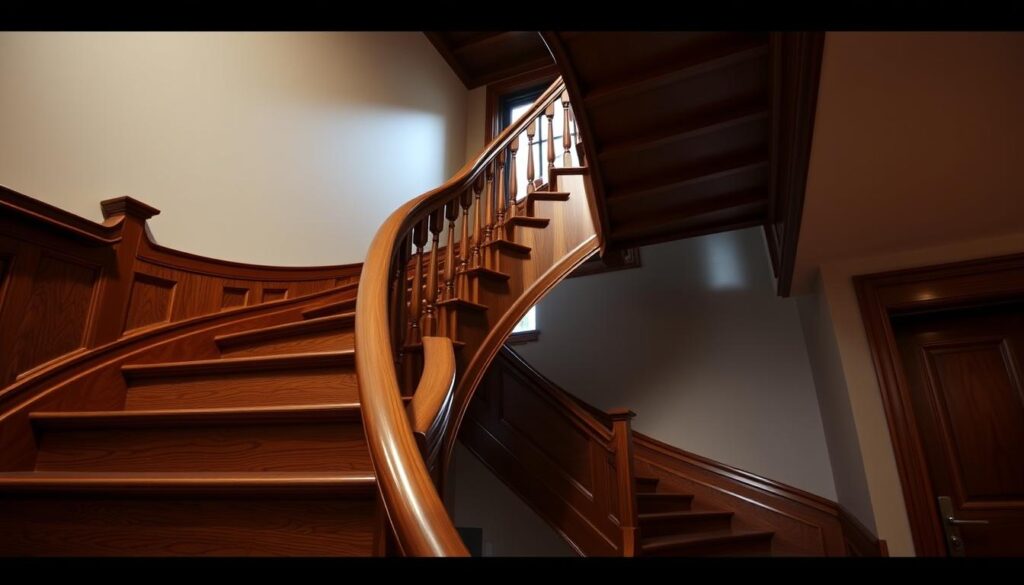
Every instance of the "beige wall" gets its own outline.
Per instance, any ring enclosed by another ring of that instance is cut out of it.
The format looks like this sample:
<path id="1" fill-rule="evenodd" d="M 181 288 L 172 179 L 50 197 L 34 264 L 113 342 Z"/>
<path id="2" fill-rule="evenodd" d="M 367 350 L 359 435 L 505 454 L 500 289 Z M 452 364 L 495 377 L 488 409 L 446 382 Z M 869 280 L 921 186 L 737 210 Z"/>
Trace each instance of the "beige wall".
<path id="1" fill-rule="evenodd" d="M 486 85 L 469 91 L 467 97 L 467 111 L 465 144 L 467 161 L 479 153 L 485 145 L 486 105 Z"/>
<path id="2" fill-rule="evenodd" d="M 163 210 L 150 223 L 157 241 L 173 248 L 236 261 L 288 265 L 360 262 L 377 227 L 397 205 L 443 182 L 465 162 L 466 90 L 422 33 L 55 33 L 0 33 L 0 184 L 89 218 L 100 219 L 99 200 L 129 194 Z"/>
<path id="3" fill-rule="evenodd" d="M 643 268 L 565 280 L 537 305 L 540 339 L 514 348 L 541 373 L 598 408 L 628 407 L 635 411 L 634 428 L 665 442 L 835 500 L 836 494 L 814 383 L 795 300 L 776 297 L 759 227 L 641 248 Z"/>

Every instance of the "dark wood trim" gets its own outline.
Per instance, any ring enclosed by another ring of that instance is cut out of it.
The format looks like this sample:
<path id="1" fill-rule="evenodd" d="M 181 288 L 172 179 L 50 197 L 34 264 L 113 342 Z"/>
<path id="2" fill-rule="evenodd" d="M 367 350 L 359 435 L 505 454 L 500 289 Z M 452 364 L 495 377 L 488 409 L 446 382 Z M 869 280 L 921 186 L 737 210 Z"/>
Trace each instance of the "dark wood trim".
<path id="1" fill-rule="evenodd" d="M 551 53 L 570 97 L 570 103 L 574 104 L 573 111 L 584 152 L 584 160 L 591 169 L 589 176 L 592 194 L 590 210 L 594 220 L 598 241 L 599 254 L 604 256 L 609 244 L 608 239 L 611 233 L 607 209 L 606 191 L 601 172 L 597 165 L 598 146 L 593 137 L 591 121 L 587 109 L 582 105 L 585 103 L 583 89 L 575 72 L 575 67 L 558 33 L 553 31 L 541 32 L 541 37 Z"/>
<path id="2" fill-rule="evenodd" d="M 485 104 L 484 143 L 488 145 L 501 130 L 499 105 L 502 98 L 510 94 L 536 86 L 549 86 L 558 76 L 558 70 L 555 65 L 550 64 L 543 67 L 529 71 L 492 83 L 487 84 L 486 89 Z"/>
<path id="3" fill-rule="evenodd" d="M 848 556 L 867 557 L 888 557 L 889 555 L 886 541 L 878 538 L 843 506 L 835 504 L 839 512 L 839 519 L 847 548 Z"/>
<path id="4" fill-rule="evenodd" d="M 530 330 L 532 331 L 517 332 L 511 333 L 506 341 L 506 345 L 515 345 L 522 344 L 539 340 L 540 332 L 537 330 Z"/>
<path id="5" fill-rule="evenodd" d="M 639 247 L 623 247 L 609 250 L 604 256 L 594 255 L 567 277 L 569 278 L 585 276 L 642 267 Z"/>
<path id="6" fill-rule="evenodd" d="M 435 32 L 425 32 L 423 33 L 438 52 L 467 89 L 472 89 L 472 80 L 462 66 L 459 60 L 449 48 L 446 42 Z"/>
<path id="7" fill-rule="evenodd" d="M 935 497 L 929 477 L 929 472 L 891 322 L 892 316 L 902 313 L 960 307 L 1024 296 L 1024 254 L 1012 255 L 857 276 L 853 279 L 884 405 L 917 556 L 946 556 L 945 538 L 935 507 Z"/>
<path id="8" fill-rule="evenodd" d="M 96 223 L 13 190 L 0 184 L 0 209 L 5 213 L 13 213 L 22 218 L 41 225 L 58 234 L 82 240 L 88 244 L 98 246 L 110 246 L 121 241 L 120 233 L 121 227 L 117 222 L 106 225 Z"/>
<path id="9" fill-rule="evenodd" d="M 809 32 L 772 33 L 769 42 L 772 80 L 771 89 L 770 194 L 769 213 L 764 227 L 774 270 L 778 281 L 778 295 L 785 297 L 790 294 L 802 213 L 816 109 L 825 32 Z"/>

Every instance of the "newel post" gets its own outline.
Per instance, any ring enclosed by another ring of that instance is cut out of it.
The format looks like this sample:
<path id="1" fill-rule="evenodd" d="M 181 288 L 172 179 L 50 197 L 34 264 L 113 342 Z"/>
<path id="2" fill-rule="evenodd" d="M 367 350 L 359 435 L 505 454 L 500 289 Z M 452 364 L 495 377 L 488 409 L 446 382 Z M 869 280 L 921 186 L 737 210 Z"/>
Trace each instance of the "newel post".
<path id="1" fill-rule="evenodd" d="M 629 557 L 636 556 L 639 538 L 635 482 L 633 466 L 633 446 L 631 420 L 636 414 L 625 407 L 608 411 L 612 424 L 612 445 L 614 451 L 619 510 L 616 510 L 622 534 L 622 555 Z"/>
<path id="2" fill-rule="evenodd" d="M 121 338 L 126 321 L 134 278 L 134 265 L 146 231 L 146 221 L 151 217 L 159 214 L 160 210 L 128 196 L 123 196 L 102 201 L 101 206 L 106 225 L 120 224 L 120 241 L 115 245 L 116 263 L 116 270 L 108 271 L 104 274 L 100 300 L 91 339 L 91 347 L 98 346 Z"/>

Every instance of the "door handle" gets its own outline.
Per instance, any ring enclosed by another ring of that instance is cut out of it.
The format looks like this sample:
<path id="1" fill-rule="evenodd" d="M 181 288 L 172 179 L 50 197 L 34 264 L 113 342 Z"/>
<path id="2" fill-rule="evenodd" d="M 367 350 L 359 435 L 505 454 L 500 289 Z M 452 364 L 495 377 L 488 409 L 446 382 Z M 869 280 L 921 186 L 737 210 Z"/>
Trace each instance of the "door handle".
<path id="1" fill-rule="evenodd" d="M 945 517 L 945 521 L 949 524 L 954 526 L 969 525 L 988 525 L 990 521 L 982 520 L 968 520 L 958 519 L 951 515 Z"/>

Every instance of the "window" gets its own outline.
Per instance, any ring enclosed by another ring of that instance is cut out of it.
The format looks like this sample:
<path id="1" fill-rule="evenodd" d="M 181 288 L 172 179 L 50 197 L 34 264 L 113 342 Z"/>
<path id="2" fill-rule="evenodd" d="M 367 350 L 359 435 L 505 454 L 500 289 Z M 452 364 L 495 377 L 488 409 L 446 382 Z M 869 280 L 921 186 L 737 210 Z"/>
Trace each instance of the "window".
<path id="1" fill-rule="evenodd" d="M 539 338 L 539 332 L 537 328 L 536 311 L 536 306 L 533 306 L 513 329 L 507 342 L 514 344 L 535 341 Z"/>

